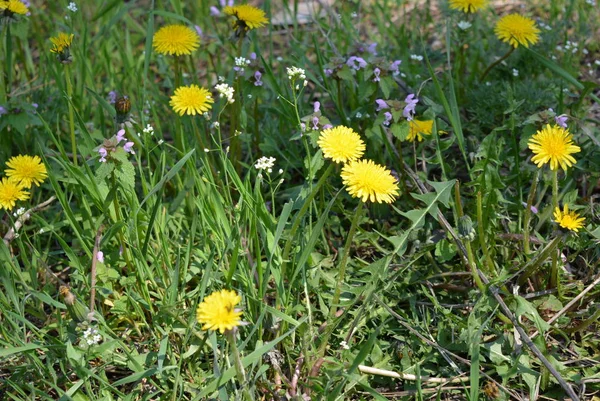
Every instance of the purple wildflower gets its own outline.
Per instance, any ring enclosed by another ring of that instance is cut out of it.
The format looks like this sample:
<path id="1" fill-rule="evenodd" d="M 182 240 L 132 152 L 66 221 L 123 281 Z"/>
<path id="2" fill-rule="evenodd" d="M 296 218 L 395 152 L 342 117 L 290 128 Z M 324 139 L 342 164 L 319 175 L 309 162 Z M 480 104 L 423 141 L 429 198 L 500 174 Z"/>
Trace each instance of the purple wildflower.
<path id="1" fill-rule="evenodd" d="M 324 131 L 326 129 L 330 129 L 334 127 L 330 124 L 325 124 L 323 127 Z"/>
<path id="2" fill-rule="evenodd" d="M 332 69 L 324 69 L 325 76 L 328 77 L 332 75 L 333 71 Z"/>
<path id="3" fill-rule="evenodd" d="M 372 43 L 368 46 L 367 51 L 368 52 L 374 56 L 378 55 L 377 54 L 376 48 L 378 44 L 376 43 Z"/>
<path id="4" fill-rule="evenodd" d="M 123 150 L 128 153 L 135 154 L 135 151 L 132 149 L 134 145 L 134 142 L 133 142 L 129 141 L 131 142 L 126 142 L 124 146 L 123 145 Z"/>
<path id="5" fill-rule="evenodd" d="M 0 107 L 0 116 L 8 113 L 7 109 L 5 107 L 1 106 Z"/>
<path id="6" fill-rule="evenodd" d="M 254 78 L 255 80 L 254 85 L 257 86 L 262 86 L 263 84 L 262 79 L 261 81 L 262 74 L 261 72 L 257 70 L 254 74 Z"/>
<path id="7" fill-rule="evenodd" d="M 379 82 L 380 80 L 380 76 L 381 70 L 379 68 L 375 68 L 374 70 L 374 74 L 375 76 L 373 80 L 375 82 Z"/>
<path id="8" fill-rule="evenodd" d="M 255 52 L 252 52 L 249 56 L 250 60 L 256 60 L 257 56 Z"/>
<path id="9" fill-rule="evenodd" d="M 419 99 L 415 97 L 415 94 L 409 94 L 405 99 L 406 105 L 404 108 L 403 112 L 403 116 L 409 121 L 413 120 L 415 113 L 416 104 L 418 103 Z"/>
<path id="10" fill-rule="evenodd" d="M 98 149 L 98 153 L 99 153 L 101 157 L 99 160 L 101 162 L 106 162 L 106 157 L 108 154 L 107 150 L 103 147 L 102 147 Z"/>
<path id="11" fill-rule="evenodd" d="M 195 24 L 195 29 L 198 35 L 198 36 L 202 37 L 203 36 L 203 32 L 200 26 L 196 25 Z"/>
<path id="12" fill-rule="evenodd" d="M 314 113 L 318 113 L 320 110 L 320 103 L 319 101 L 315 101 L 314 104 Z"/>
<path id="13" fill-rule="evenodd" d="M 312 121 L 313 125 L 312 129 L 314 130 L 318 130 L 319 129 L 318 124 L 319 122 L 319 118 L 315 116 L 316 117 L 313 117 Z"/>
<path id="14" fill-rule="evenodd" d="M 306 130 L 306 126 L 305 123 L 301 123 L 300 125 L 301 127 L 301 131 L 305 131 Z"/>
<path id="15" fill-rule="evenodd" d="M 213 16 L 219 16 L 221 14 L 220 10 L 216 7 L 215 6 L 211 6 L 210 9 L 210 15 Z"/>
<path id="16" fill-rule="evenodd" d="M 104 263 L 104 255 L 102 251 L 97 251 L 96 256 L 97 261 L 101 263 Z"/>
<path id="17" fill-rule="evenodd" d="M 122 129 L 118 131 L 116 136 L 117 142 L 117 144 L 124 140 L 125 138 L 125 131 L 126 130 Z"/>
<path id="18" fill-rule="evenodd" d="M 556 116 L 554 117 L 556 124 L 562 127 L 563 128 L 567 128 L 567 121 L 568 117 L 566 114 L 562 114 L 558 116 Z"/>
<path id="19" fill-rule="evenodd" d="M 380 111 L 380 110 L 389 108 L 389 105 L 382 99 L 376 99 L 377 107 L 376 111 Z"/>
<path id="20" fill-rule="evenodd" d="M 110 91 L 108 94 L 108 100 L 110 104 L 115 104 L 117 99 L 117 92 L 115 91 Z"/>
<path id="21" fill-rule="evenodd" d="M 386 112 L 384 114 L 385 120 L 382 125 L 389 126 L 393 116 L 392 115 L 390 112 Z"/>
<path id="22" fill-rule="evenodd" d="M 356 70 L 360 70 L 361 68 L 365 68 L 367 65 L 367 63 L 363 58 L 355 56 L 351 56 L 347 61 L 346 64 L 350 67 Z"/>
<path id="23" fill-rule="evenodd" d="M 391 63 L 389 70 L 392 71 L 393 75 L 395 76 L 399 74 L 399 67 L 402 62 L 402 60 L 395 60 L 395 61 Z"/>
<path id="24" fill-rule="evenodd" d="M 538 209 L 534 206 L 532 205 L 530 209 L 534 214 L 537 214 L 538 213 Z M 527 204 L 526 202 L 522 202 L 523 207 L 527 208 Z"/>
<path id="25" fill-rule="evenodd" d="M 39 105 L 36 103 L 32 103 L 31 105 L 35 108 L 37 109 Z"/>

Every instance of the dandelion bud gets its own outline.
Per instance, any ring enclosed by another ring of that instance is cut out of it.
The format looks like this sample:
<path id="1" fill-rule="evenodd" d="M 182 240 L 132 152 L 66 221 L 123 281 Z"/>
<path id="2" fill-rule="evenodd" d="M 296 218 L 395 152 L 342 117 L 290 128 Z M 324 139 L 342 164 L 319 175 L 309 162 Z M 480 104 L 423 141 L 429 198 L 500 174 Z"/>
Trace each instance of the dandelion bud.
<path id="1" fill-rule="evenodd" d="M 117 123 L 121 124 L 125 122 L 131 109 L 131 102 L 128 96 L 125 95 L 117 99 L 115 103 L 115 108 L 117 120 Z"/>

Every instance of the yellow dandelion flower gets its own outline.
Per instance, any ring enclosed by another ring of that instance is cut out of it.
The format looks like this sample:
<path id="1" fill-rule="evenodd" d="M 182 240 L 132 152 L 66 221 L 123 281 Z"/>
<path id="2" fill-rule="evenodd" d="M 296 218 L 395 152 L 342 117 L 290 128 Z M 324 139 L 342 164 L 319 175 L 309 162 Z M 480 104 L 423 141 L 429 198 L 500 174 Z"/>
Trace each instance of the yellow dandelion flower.
<path id="1" fill-rule="evenodd" d="M 234 307 L 241 302 L 241 297 L 235 291 L 225 290 L 215 292 L 204 298 L 203 302 L 198 306 L 196 314 L 197 320 L 200 324 L 203 324 L 202 329 L 207 330 L 218 330 L 223 334 L 226 330 L 230 330 L 242 323 L 240 319 L 242 312 Z"/>
<path id="2" fill-rule="evenodd" d="M 52 42 L 53 46 L 50 51 L 53 53 L 60 54 L 64 53 L 68 49 L 70 48 L 72 41 L 74 37 L 74 34 L 68 34 L 61 32 L 55 37 L 51 37 L 50 40 Z"/>
<path id="3" fill-rule="evenodd" d="M 466 13 L 473 13 L 480 9 L 481 9 L 487 5 L 487 0 L 450 0 L 450 9 L 460 10 Z"/>
<path id="4" fill-rule="evenodd" d="M 0 183 L 0 208 L 3 208 L 7 210 L 12 210 L 18 200 L 27 200 L 29 197 L 29 193 L 25 191 L 23 186 L 15 178 L 9 177 L 4 177 Z"/>
<path id="5" fill-rule="evenodd" d="M 37 187 L 44 181 L 47 176 L 47 169 L 38 156 L 19 155 L 11 158 L 5 163 L 9 169 L 6 170 L 6 175 L 15 179 L 25 188 L 30 188 L 34 183 Z"/>
<path id="6" fill-rule="evenodd" d="M 343 168 L 341 174 L 342 180 L 348 192 L 351 196 L 359 198 L 364 202 L 368 201 L 380 203 L 392 203 L 398 194 L 398 188 L 396 180 L 388 169 L 375 163 L 370 160 L 349 161 Z"/>
<path id="7" fill-rule="evenodd" d="M 408 135 L 406 139 L 409 141 L 414 142 L 416 138 L 418 141 L 422 141 L 424 134 L 428 136 L 432 134 L 433 124 L 433 120 L 422 121 L 414 119 L 409 122 L 409 131 Z"/>
<path id="8" fill-rule="evenodd" d="M 568 210 L 568 204 L 564 204 L 564 211 L 561 212 L 560 208 L 556 207 L 554 212 L 554 216 L 555 222 L 559 224 L 563 228 L 576 232 L 582 227 L 585 220 L 585 218 L 580 217 L 576 212 Z"/>
<path id="9" fill-rule="evenodd" d="M 206 88 L 201 88 L 196 85 L 192 84 L 193 85 L 176 88 L 174 95 L 171 98 L 170 104 L 177 113 L 181 116 L 185 114 L 194 115 L 203 113 L 211 109 L 214 102 L 210 92 Z"/>
<path id="10" fill-rule="evenodd" d="M 200 43 L 200 36 L 192 29 L 186 25 L 176 24 L 161 27 L 154 35 L 153 40 L 153 46 L 156 52 L 161 54 L 181 56 L 182 55 L 189 55 L 199 47 Z"/>
<path id="11" fill-rule="evenodd" d="M 510 14 L 503 17 L 498 21 L 494 30 L 497 36 L 501 41 L 506 42 L 513 46 L 515 48 L 521 45 L 528 47 L 538 42 L 540 30 L 536 26 L 535 21 L 529 18 L 516 14 Z"/>
<path id="12" fill-rule="evenodd" d="M 528 147 L 533 151 L 534 155 L 532 161 L 540 168 L 549 161 L 551 170 L 556 170 L 559 166 L 566 171 L 567 167 L 571 167 L 576 161 L 572 154 L 580 152 L 581 148 L 573 144 L 572 137 L 568 130 L 557 125 L 551 126 L 548 124 L 543 129 L 536 132 L 528 141 Z"/>
<path id="13" fill-rule="evenodd" d="M 26 5 L 22 1 L 18 0 L 5 0 L 0 2 L 0 9 L 13 14 L 26 15 L 29 11 Z"/>
<path id="14" fill-rule="evenodd" d="M 331 159 L 337 163 L 346 163 L 349 161 L 360 159 L 364 153 L 365 149 L 365 144 L 358 134 L 351 128 L 343 126 L 333 127 L 322 131 L 317 142 L 322 151 L 325 158 Z"/>
<path id="15" fill-rule="evenodd" d="M 264 11 L 251 5 L 244 4 L 242 5 L 224 7 L 224 13 L 230 15 L 235 16 L 236 20 L 233 24 L 234 29 L 239 32 L 259 28 L 269 23 L 269 21 Z"/>

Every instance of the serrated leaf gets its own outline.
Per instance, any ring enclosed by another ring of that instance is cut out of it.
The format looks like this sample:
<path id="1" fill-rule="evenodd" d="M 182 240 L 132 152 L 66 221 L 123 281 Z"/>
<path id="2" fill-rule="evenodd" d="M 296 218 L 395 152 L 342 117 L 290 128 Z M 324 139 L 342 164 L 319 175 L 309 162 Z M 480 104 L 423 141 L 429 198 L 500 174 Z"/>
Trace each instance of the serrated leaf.
<path id="1" fill-rule="evenodd" d="M 452 259 L 456 254 L 456 248 L 448 240 L 444 239 L 436 244 L 435 252 L 436 260 L 441 263 L 444 263 Z"/>
<path id="2" fill-rule="evenodd" d="M 341 79 L 350 82 L 354 82 L 355 80 L 353 72 L 346 66 L 345 65 L 342 69 L 337 72 L 337 76 Z"/>
<path id="3" fill-rule="evenodd" d="M 391 78 L 391 77 L 388 76 L 381 78 L 379 82 L 379 86 L 383 94 L 385 99 L 389 99 L 392 90 L 395 89 L 396 85 L 395 81 Z"/>
<path id="4" fill-rule="evenodd" d="M 98 183 L 102 182 L 111 174 L 114 169 L 114 163 L 110 162 L 103 162 L 99 167 L 96 172 L 96 179 Z"/>
<path id="5" fill-rule="evenodd" d="M 409 131 L 409 125 L 407 121 L 404 121 L 400 123 L 395 123 L 390 126 L 390 131 L 394 137 L 400 140 L 400 141 L 404 141 L 408 137 Z"/>

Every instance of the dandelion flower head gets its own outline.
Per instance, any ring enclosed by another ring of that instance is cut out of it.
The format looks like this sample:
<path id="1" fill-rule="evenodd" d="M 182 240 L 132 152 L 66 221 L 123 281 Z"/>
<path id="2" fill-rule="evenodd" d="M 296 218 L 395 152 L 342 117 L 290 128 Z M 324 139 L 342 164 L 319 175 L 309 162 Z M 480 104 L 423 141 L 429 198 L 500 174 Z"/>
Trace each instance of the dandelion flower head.
<path id="1" fill-rule="evenodd" d="M 481 9 L 487 5 L 487 0 L 450 0 L 450 9 L 460 10 L 466 13 L 473 13 L 480 9 Z"/>
<path id="2" fill-rule="evenodd" d="M 417 139 L 418 141 L 422 141 L 424 135 L 431 135 L 433 127 L 433 120 L 429 120 L 423 121 L 413 119 L 413 120 L 409 121 L 409 132 L 406 140 L 413 142 Z"/>
<path id="3" fill-rule="evenodd" d="M 18 0 L 0 0 L 0 10 L 7 11 L 14 14 L 25 15 L 29 12 L 28 8 L 22 1 Z"/>
<path id="4" fill-rule="evenodd" d="M 185 25 L 177 24 L 170 25 L 167 25 L 161 28 L 154 34 L 153 41 L 153 46 L 156 52 L 160 54 L 173 55 L 179 56 L 184 55 L 189 55 L 199 47 L 200 43 L 200 38 L 195 30 Z"/>
<path id="5" fill-rule="evenodd" d="M 560 208 L 556 207 L 554 213 L 554 218 L 556 222 L 563 228 L 576 232 L 581 228 L 582 228 L 585 220 L 585 218 L 580 217 L 576 212 L 568 210 L 568 204 L 565 204 L 562 212 Z"/>
<path id="6" fill-rule="evenodd" d="M 515 48 L 521 45 L 527 47 L 538 42 L 540 30 L 536 26 L 535 21 L 527 17 L 522 16 L 518 14 L 510 14 L 503 17 L 498 21 L 494 30 L 497 36 L 501 41 L 509 43 L 511 45 Z"/>
<path id="7" fill-rule="evenodd" d="M 177 113 L 181 116 L 185 114 L 192 115 L 201 114 L 211 109 L 214 101 L 211 94 L 207 89 L 196 86 L 198 85 L 191 84 L 193 85 L 180 87 L 176 89 L 173 96 L 171 97 L 170 104 Z"/>
<path id="8" fill-rule="evenodd" d="M 259 28 L 269 23 L 269 21 L 264 11 L 251 5 L 243 4 L 244 5 L 228 6 L 223 9 L 225 14 L 235 16 L 237 20 L 234 23 L 234 28 L 237 30 L 247 31 L 252 29 Z"/>
<path id="9" fill-rule="evenodd" d="M 66 49 L 70 48 L 74 35 L 75 34 L 68 34 L 61 32 L 55 37 L 51 37 L 50 40 L 54 46 L 50 49 L 52 53 L 62 54 Z"/>
<path id="10" fill-rule="evenodd" d="M 343 168 L 341 174 L 342 180 L 349 194 L 354 197 L 359 198 L 364 202 L 368 201 L 380 203 L 392 203 L 398 195 L 398 188 L 396 180 L 388 169 L 375 163 L 370 160 L 349 161 Z"/>
<path id="11" fill-rule="evenodd" d="M 550 163 L 551 170 L 556 170 L 559 166 L 564 170 L 573 165 L 576 161 L 572 154 L 580 152 L 581 149 L 573 143 L 572 136 L 568 130 L 557 125 L 550 126 L 548 123 L 543 129 L 538 131 L 529 139 L 528 144 L 529 149 L 533 151 L 534 155 L 532 160 L 540 169 L 545 163 Z"/>
<path id="12" fill-rule="evenodd" d="M 4 177 L 0 183 L 0 208 L 3 208 L 7 210 L 12 210 L 18 200 L 26 200 L 29 198 L 29 194 L 24 188 L 19 181 L 14 178 L 10 177 Z"/>
<path id="13" fill-rule="evenodd" d="M 30 188 L 34 183 L 37 187 L 44 181 L 47 176 L 47 171 L 39 156 L 20 155 L 10 158 L 6 163 L 8 168 L 6 171 L 6 175 L 15 179 L 25 188 Z"/>
<path id="14" fill-rule="evenodd" d="M 353 160 L 357 160 L 361 158 L 365 151 L 365 144 L 358 134 L 351 128 L 343 126 L 333 127 L 322 131 L 317 142 L 322 151 L 325 158 L 331 159 L 337 163 L 346 163 Z"/>
<path id="15" fill-rule="evenodd" d="M 240 319 L 242 312 L 234 307 L 241 302 L 241 297 L 234 291 L 224 289 L 213 293 L 204 298 L 203 302 L 197 308 L 196 316 L 199 323 L 203 324 L 202 329 L 207 330 L 218 330 L 223 334 L 226 330 L 230 330 L 242 323 Z"/>

